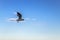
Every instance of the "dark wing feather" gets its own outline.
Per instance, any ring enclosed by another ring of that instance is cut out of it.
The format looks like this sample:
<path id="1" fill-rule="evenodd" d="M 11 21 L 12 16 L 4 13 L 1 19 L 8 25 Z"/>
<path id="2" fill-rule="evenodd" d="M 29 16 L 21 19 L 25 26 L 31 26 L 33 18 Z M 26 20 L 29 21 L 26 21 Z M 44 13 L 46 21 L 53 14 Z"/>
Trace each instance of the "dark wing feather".
<path id="1" fill-rule="evenodd" d="M 21 19 L 22 17 L 21 13 L 17 12 L 18 19 Z"/>

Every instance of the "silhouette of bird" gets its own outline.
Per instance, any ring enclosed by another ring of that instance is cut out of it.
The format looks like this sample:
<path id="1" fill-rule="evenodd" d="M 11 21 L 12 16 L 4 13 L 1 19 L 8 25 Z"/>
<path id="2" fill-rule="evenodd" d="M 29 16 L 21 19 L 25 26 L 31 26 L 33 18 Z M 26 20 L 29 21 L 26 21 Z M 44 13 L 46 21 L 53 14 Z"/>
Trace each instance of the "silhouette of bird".
<path id="1" fill-rule="evenodd" d="M 22 18 L 22 14 L 18 12 L 17 11 L 17 15 L 18 17 L 17 22 L 25 20 L 23 19 Z"/>

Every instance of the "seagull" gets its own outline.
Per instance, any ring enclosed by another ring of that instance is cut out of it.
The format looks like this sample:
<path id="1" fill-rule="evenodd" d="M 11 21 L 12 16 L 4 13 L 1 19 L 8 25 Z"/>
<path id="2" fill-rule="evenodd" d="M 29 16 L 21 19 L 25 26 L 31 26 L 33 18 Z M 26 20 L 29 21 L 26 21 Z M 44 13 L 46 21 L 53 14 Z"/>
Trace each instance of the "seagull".
<path id="1" fill-rule="evenodd" d="M 18 24 L 19 22 L 20 21 L 24 21 L 23 17 L 22 19 L 22 14 L 20 12 L 16 12 L 17 14 L 16 13 L 17 18 L 9 18 L 10 21 L 17 21 Z"/>
<path id="2" fill-rule="evenodd" d="M 23 19 L 22 18 L 22 14 L 18 12 L 17 11 L 17 15 L 18 19 L 16 20 L 17 22 L 25 20 Z"/>

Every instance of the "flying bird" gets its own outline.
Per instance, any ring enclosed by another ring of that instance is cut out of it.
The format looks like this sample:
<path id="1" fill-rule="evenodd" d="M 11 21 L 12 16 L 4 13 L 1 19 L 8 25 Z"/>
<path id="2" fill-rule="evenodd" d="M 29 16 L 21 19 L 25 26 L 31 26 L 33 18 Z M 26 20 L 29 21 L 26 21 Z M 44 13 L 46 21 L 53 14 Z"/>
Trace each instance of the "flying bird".
<path id="1" fill-rule="evenodd" d="M 13 21 L 17 21 L 18 24 L 19 22 L 20 21 L 24 21 L 23 17 L 22 19 L 22 14 L 18 12 L 16 12 L 17 14 L 15 15 L 19 18 L 11 18 L 8 20 Z"/>
<path id="2" fill-rule="evenodd" d="M 17 22 L 25 20 L 23 19 L 22 18 L 22 14 L 18 12 L 17 13 L 17 18 L 18 16 Z"/>

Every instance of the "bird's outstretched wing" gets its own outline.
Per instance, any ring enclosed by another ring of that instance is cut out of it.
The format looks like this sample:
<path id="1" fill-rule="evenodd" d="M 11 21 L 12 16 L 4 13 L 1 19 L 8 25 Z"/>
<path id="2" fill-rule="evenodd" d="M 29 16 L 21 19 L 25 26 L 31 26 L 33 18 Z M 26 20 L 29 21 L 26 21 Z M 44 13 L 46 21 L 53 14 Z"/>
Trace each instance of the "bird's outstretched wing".
<path id="1" fill-rule="evenodd" d="M 18 19 L 22 19 L 22 17 L 21 13 L 17 12 Z"/>

